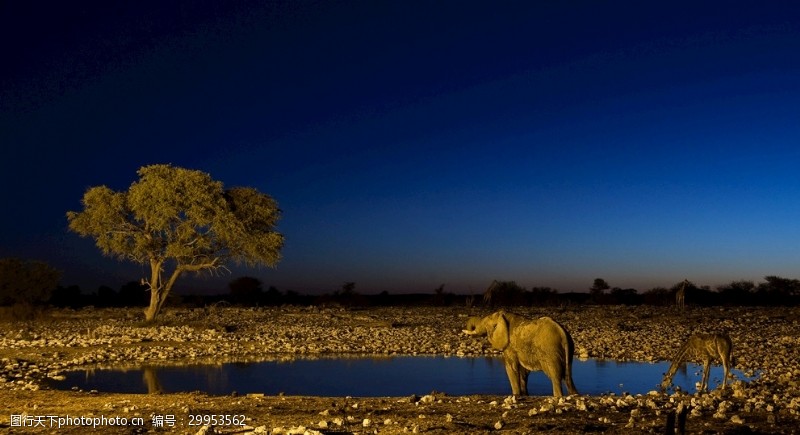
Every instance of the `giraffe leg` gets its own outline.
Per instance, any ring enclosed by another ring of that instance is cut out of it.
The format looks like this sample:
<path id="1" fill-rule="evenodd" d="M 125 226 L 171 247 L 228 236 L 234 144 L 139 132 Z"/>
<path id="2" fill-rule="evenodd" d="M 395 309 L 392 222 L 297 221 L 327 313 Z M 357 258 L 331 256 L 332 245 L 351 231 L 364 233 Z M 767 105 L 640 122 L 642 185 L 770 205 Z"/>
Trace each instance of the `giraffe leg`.
<path id="1" fill-rule="evenodd" d="M 725 390 L 728 381 L 729 371 L 729 358 L 724 355 L 723 355 L 721 359 L 722 359 L 723 369 L 723 378 L 722 389 Z"/>
<path id="2" fill-rule="evenodd" d="M 704 364 L 703 374 L 701 382 L 701 386 L 700 390 L 703 391 L 707 391 L 708 387 L 708 380 L 710 369 L 710 365 L 711 367 L 710 361 L 705 361 Z"/>

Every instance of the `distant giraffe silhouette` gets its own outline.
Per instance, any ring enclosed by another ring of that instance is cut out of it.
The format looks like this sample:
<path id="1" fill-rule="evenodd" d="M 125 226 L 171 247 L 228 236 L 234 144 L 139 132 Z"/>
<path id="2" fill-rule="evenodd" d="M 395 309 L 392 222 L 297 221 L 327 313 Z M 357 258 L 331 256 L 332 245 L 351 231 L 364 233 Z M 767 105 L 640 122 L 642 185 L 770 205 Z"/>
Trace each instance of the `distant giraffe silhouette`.
<path id="1" fill-rule="evenodd" d="M 681 310 L 685 309 L 685 292 L 686 288 L 689 283 L 688 279 L 685 279 L 681 284 L 677 291 L 675 296 L 676 298 L 676 307 Z"/>

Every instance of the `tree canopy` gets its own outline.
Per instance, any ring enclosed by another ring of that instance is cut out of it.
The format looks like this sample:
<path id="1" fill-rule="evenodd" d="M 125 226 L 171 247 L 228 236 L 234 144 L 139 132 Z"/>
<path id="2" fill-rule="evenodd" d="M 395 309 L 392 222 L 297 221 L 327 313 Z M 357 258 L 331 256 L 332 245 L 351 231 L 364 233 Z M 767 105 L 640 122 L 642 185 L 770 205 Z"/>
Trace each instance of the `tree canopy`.
<path id="1" fill-rule="evenodd" d="M 222 183 L 203 172 L 162 164 L 142 167 L 138 170 L 139 180 L 134 182 L 127 191 L 117 192 L 105 186 L 90 187 L 85 193 L 82 202 L 84 211 L 67 213 L 69 228 L 81 236 L 94 238 L 99 249 L 106 255 L 150 266 L 151 276 L 143 280 L 151 291 L 150 304 L 145 313 L 146 320 L 151 321 L 156 317 L 175 282 L 183 273 L 207 271 L 214 273 L 225 269 L 228 261 L 250 266 L 263 265 L 274 267 L 279 261 L 284 239 L 275 229 L 280 213 L 277 202 L 269 196 L 249 187 L 224 188 Z"/>
<path id="2" fill-rule="evenodd" d="M 602 298 L 606 290 L 610 289 L 610 286 L 604 279 L 600 278 L 595 278 L 592 287 L 590 287 L 589 292 L 595 302 L 599 302 Z"/>

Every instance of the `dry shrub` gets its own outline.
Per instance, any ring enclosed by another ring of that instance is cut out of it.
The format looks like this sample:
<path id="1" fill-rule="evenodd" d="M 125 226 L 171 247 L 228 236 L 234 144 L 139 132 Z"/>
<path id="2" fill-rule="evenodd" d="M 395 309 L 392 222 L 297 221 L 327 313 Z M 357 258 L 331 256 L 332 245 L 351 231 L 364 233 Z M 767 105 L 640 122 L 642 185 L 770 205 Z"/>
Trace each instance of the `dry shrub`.
<path id="1" fill-rule="evenodd" d="M 44 311 L 42 307 L 33 305 L 28 303 L 17 303 L 9 306 L 0 306 L 0 322 L 21 322 L 25 321 L 38 320 L 44 317 Z"/>

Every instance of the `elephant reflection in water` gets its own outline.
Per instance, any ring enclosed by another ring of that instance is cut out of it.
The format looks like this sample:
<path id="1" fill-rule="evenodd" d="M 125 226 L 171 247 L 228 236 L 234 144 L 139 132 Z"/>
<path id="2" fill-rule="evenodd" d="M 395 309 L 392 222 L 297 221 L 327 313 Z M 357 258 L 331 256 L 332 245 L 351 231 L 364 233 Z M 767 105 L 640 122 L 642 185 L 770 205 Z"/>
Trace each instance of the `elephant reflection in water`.
<path id="1" fill-rule="evenodd" d="M 562 380 L 566 385 L 569 394 L 579 394 L 572 380 L 572 363 L 574 352 L 574 343 L 569 333 L 564 327 L 548 317 L 532 320 L 515 314 L 499 311 L 482 318 L 478 317 L 469 318 L 463 333 L 475 336 L 486 335 L 492 347 L 503 352 L 504 363 L 514 396 L 528 395 L 527 378 L 531 371 L 543 371 L 551 381 L 553 389 L 553 396 L 562 397 Z"/>

